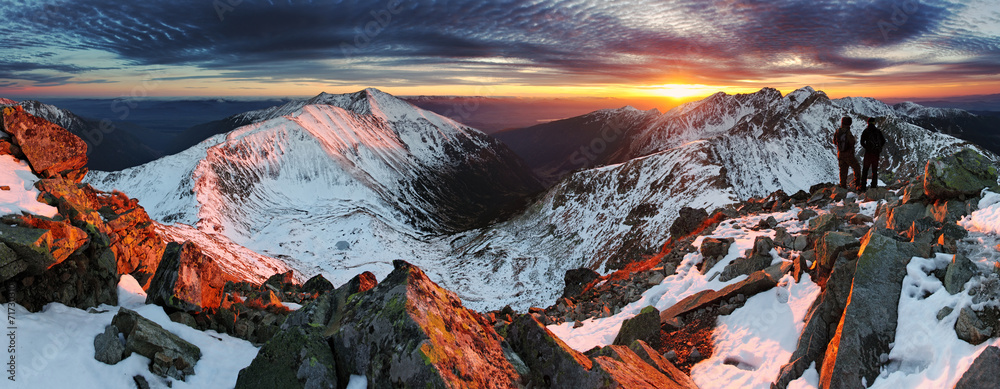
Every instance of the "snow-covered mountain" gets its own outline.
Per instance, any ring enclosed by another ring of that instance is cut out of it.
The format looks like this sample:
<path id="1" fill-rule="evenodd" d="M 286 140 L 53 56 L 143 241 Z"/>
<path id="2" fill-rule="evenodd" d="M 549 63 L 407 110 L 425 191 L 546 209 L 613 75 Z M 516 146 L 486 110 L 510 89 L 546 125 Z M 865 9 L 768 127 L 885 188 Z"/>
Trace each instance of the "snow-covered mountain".
<path id="1" fill-rule="evenodd" d="M 520 207 L 526 196 L 542 189 L 520 160 L 501 143 L 477 131 L 433 113 L 423 111 L 378 90 L 370 89 L 347 95 L 322 95 L 294 110 L 270 110 L 269 114 L 255 117 L 259 122 L 213 137 L 184 152 L 120 172 L 92 172 L 88 179 L 95 187 L 126 190 L 140 201 L 154 219 L 167 223 L 180 223 L 197 227 L 200 231 L 218 234 L 259 253 L 286 260 L 307 276 L 322 272 L 339 285 L 365 269 L 381 274 L 391 270 L 391 259 L 422 257 L 432 270 L 447 248 L 439 237 L 485 225 Z"/>
<path id="2" fill-rule="evenodd" d="M 435 281 L 459 293 L 469 306 L 479 309 L 547 305 L 561 293 L 564 271 L 582 266 L 607 271 L 656 253 L 669 236 L 669 228 L 683 206 L 713 209 L 778 190 L 791 194 L 817 183 L 839 181 L 831 137 L 842 116 L 854 116 L 857 135 L 865 127 L 862 117 L 879 116 L 888 139 L 881 177 L 885 180 L 917 172 L 921 161 L 971 145 L 953 137 L 929 131 L 908 122 L 905 112 L 872 99 L 854 98 L 834 100 L 808 86 L 784 96 L 773 88 L 746 95 L 717 94 L 661 114 L 628 109 L 599 111 L 569 123 L 581 123 L 598 137 L 609 128 L 622 137 L 592 161 L 600 167 L 575 172 L 564 178 L 514 216 L 504 221 L 503 206 L 513 206 L 538 187 L 527 169 L 511 152 L 491 137 L 372 89 L 345 95 L 322 94 L 306 102 L 295 102 L 237 116 L 256 123 L 212 138 L 176 155 L 118 173 L 94 172 L 88 180 L 100 189 L 120 189 L 140 199 L 153 218 L 166 223 L 178 222 L 226 237 L 259 253 L 282 259 L 307 276 L 321 272 L 337 285 L 366 269 L 381 277 L 391 271 L 390 260 L 404 257 L 424 269 Z M 557 134 L 566 127 L 541 127 Z M 585 137 L 576 137 L 574 145 L 588 141 Z"/>

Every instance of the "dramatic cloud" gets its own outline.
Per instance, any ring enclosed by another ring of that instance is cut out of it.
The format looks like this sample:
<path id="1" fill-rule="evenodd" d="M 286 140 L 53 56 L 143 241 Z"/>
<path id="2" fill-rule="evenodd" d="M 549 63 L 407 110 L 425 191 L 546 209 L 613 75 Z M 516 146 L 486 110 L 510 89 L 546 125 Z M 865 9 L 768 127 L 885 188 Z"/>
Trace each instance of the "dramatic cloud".
<path id="1" fill-rule="evenodd" d="M 8 38 L 0 62 L 0 80 L 20 80 L 45 84 L 85 82 L 108 77 L 105 72 L 86 78 L 93 70 L 120 67 L 167 66 L 185 70 L 173 80 L 211 78 L 262 82 L 315 81 L 338 85 L 378 83 L 400 85 L 464 84 L 475 78 L 539 85 L 567 85 L 585 83 L 651 84 L 673 79 L 717 85 L 734 85 L 779 77 L 825 75 L 843 78 L 894 77 L 884 69 L 918 66 L 929 76 L 941 71 L 952 77 L 979 77 L 999 74 L 1000 62 L 1000 10 L 991 1 L 959 2 L 933 0 L 815 1 L 778 0 L 676 1 L 649 0 L 461 1 L 425 0 L 256 1 L 244 0 L 132 1 L 93 0 L 55 1 L 6 1 L 0 13 L 0 34 Z M 900 72 L 900 79 L 912 77 L 914 72 Z M 72 54 L 81 52 L 92 54 L 81 58 Z"/>

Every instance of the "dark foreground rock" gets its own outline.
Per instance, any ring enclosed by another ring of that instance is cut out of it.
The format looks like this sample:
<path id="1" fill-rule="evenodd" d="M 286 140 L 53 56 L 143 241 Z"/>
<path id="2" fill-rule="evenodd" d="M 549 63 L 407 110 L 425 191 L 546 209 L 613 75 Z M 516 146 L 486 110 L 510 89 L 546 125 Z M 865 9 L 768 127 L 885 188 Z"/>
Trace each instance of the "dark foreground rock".
<path id="1" fill-rule="evenodd" d="M 1000 349 L 995 346 L 990 346 L 983 350 L 966 372 L 956 384 L 954 389 L 996 389 L 1000 388 L 1000 358 Z"/>
<path id="2" fill-rule="evenodd" d="M 888 353 L 895 336 L 898 314 L 897 308 L 907 265 L 912 257 L 918 255 L 917 244 L 901 242 L 877 233 L 873 229 L 862 239 L 862 248 L 858 258 L 850 294 L 836 332 L 827 349 L 820 372 L 820 386 L 828 388 L 852 388 L 861 387 L 863 382 L 872 383 L 877 377 L 882 363 L 881 356 Z"/>
<path id="3" fill-rule="evenodd" d="M 105 363 L 114 364 L 134 353 L 141 355 L 151 360 L 149 367 L 151 372 L 160 376 L 184 380 L 186 376 L 194 374 L 194 366 L 201 357 L 201 352 L 198 347 L 188 342 L 135 312 L 125 308 L 120 308 L 119 313 L 112 319 L 112 324 L 106 327 L 105 333 L 99 334 L 95 339 L 95 358 Z M 124 336 L 124 344 L 119 343 L 119 334 Z"/>

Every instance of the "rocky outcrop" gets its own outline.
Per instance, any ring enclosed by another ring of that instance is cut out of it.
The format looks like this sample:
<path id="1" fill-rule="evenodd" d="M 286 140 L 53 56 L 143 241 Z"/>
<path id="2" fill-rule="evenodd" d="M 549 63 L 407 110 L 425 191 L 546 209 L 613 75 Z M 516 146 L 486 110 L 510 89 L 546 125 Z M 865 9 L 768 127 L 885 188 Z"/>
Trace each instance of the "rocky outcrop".
<path id="1" fill-rule="evenodd" d="M 220 306 L 222 301 L 223 289 L 228 281 L 239 281 L 221 270 L 215 262 L 205 255 L 190 241 L 183 244 L 172 242 L 167 245 L 148 290 L 146 302 L 182 311 L 199 312 L 206 308 L 212 309 Z"/>
<path id="2" fill-rule="evenodd" d="M 194 366 L 201 357 L 201 352 L 198 347 L 188 342 L 135 312 L 125 308 L 121 308 L 105 331 L 95 338 L 95 358 L 105 363 L 114 364 L 134 353 L 141 355 L 151 360 L 149 367 L 150 371 L 162 377 L 171 377 L 183 381 L 186 376 L 194 374 Z M 123 336 L 125 341 L 123 345 L 119 343 L 119 333 Z"/>
<path id="3" fill-rule="evenodd" d="M 822 292 L 818 298 L 811 305 L 805 317 L 805 326 L 798 339 L 796 347 L 791 356 L 788 363 L 782 366 L 773 387 L 779 389 L 785 389 L 791 381 L 798 379 L 807 368 L 814 362 L 821 366 L 827 346 L 834 334 L 848 300 L 851 289 L 856 263 L 852 261 L 840 261 L 835 264 Z"/>
<path id="4" fill-rule="evenodd" d="M 771 238 L 762 236 L 755 239 L 754 246 L 751 250 L 748 257 L 735 259 L 734 261 L 725 267 L 719 277 L 720 280 L 726 282 L 742 275 L 748 275 L 763 270 L 771 265 L 773 258 L 770 252 L 775 245 Z"/>
<path id="5" fill-rule="evenodd" d="M 978 269 L 971 261 L 961 254 L 956 254 L 951 262 L 947 267 L 943 283 L 947 291 L 951 294 L 956 294 L 962 291 L 966 283 L 971 279 Z"/>
<path id="6" fill-rule="evenodd" d="M 642 309 L 639 314 L 629 319 L 626 319 L 622 324 L 618 334 L 612 344 L 617 345 L 630 345 L 637 340 L 650 340 L 658 336 L 660 329 L 660 312 L 652 305 Z"/>
<path id="7" fill-rule="evenodd" d="M 923 182 L 925 194 L 931 199 L 950 199 L 965 196 L 973 197 L 979 195 L 982 189 L 997 185 L 998 170 L 987 157 L 972 149 L 967 148 L 950 156 L 936 158 L 929 161 L 926 166 Z"/>
<path id="8" fill-rule="evenodd" d="M 816 258 L 819 266 L 828 271 L 832 269 L 834 264 L 840 255 L 846 250 L 860 247 L 860 241 L 852 235 L 847 233 L 833 231 L 824 233 L 816 242 Z"/>
<path id="9" fill-rule="evenodd" d="M 421 270 L 403 261 L 394 261 L 395 270 L 372 290 L 351 299 L 339 323 L 328 329 L 331 334 L 330 343 L 335 351 L 338 373 L 366 375 L 373 387 L 406 386 L 468 386 L 490 388 L 514 386 L 521 378 L 501 346 L 501 338 L 479 314 L 464 308 L 456 295 L 432 283 Z"/>
<path id="10" fill-rule="evenodd" d="M 1000 380 L 996 379 L 1000 376 L 1000 348 L 995 346 L 991 346 L 984 349 L 956 384 L 954 389 L 996 389 L 1000 388 Z"/>
<path id="11" fill-rule="evenodd" d="M 701 265 L 701 273 L 705 274 L 727 255 L 730 247 L 735 240 L 732 238 L 724 238 L 724 239 L 708 237 L 703 240 L 700 250 L 704 259 Z"/>
<path id="12" fill-rule="evenodd" d="M 881 356 L 889 352 L 891 344 L 895 339 L 898 312 L 897 308 L 908 261 L 919 252 L 915 244 L 903 243 L 877 233 L 872 229 L 862 241 L 862 247 L 857 263 L 850 294 L 835 334 L 827 348 L 820 371 L 820 388 L 860 387 L 864 381 L 871 383 L 877 378 L 882 361 Z"/>
<path id="13" fill-rule="evenodd" d="M 376 285 L 374 275 L 367 272 L 354 278 L 346 284 L 334 290 L 327 290 L 316 299 L 290 315 L 281 325 L 281 330 L 265 344 L 249 367 L 241 370 L 236 384 L 236 388 L 293 388 L 338 387 L 338 379 L 334 354 L 327 340 L 327 329 L 339 321 L 343 314 L 349 297 L 371 289 Z M 317 285 L 330 284 L 324 278 L 314 278 L 306 283 L 311 289 Z"/>
<path id="14" fill-rule="evenodd" d="M 83 140 L 57 125 L 27 113 L 20 106 L 3 109 L 3 129 L 10 134 L 18 147 L 27 159 L 33 171 L 40 176 L 48 178 L 57 177 L 68 177 L 79 183 L 87 171 L 83 168 L 87 162 L 87 145 Z"/>
<path id="15" fill-rule="evenodd" d="M 687 207 L 682 207 L 679 211 L 678 216 L 670 228 L 670 234 L 674 239 L 678 239 L 697 230 L 702 223 L 709 218 L 708 212 L 704 209 L 698 209 Z"/>
<path id="16" fill-rule="evenodd" d="M 989 326 L 980 319 L 975 311 L 968 307 L 963 307 L 960 311 L 955 326 L 955 331 L 958 338 L 973 345 L 978 345 L 990 338 L 994 328 Z"/>

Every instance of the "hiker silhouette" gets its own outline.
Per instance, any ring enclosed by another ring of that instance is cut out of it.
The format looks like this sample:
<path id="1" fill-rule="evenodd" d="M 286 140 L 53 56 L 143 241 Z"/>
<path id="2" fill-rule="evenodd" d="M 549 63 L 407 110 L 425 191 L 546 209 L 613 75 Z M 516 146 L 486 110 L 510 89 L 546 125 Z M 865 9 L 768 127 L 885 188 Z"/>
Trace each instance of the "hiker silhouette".
<path id="1" fill-rule="evenodd" d="M 868 126 L 863 132 L 860 139 L 861 145 L 864 149 L 863 165 L 860 186 L 861 190 L 865 190 L 865 183 L 867 179 L 869 169 L 871 169 L 871 188 L 877 188 L 878 184 L 877 177 L 880 155 L 886 140 L 882 132 L 875 125 L 877 119 L 873 117 L 868 119 Z"/>
<path id="2" fill-rule="evenodd" d="M 860 166 L 855 154 L 856 139 L 850 129 L 853 119 L 849 117 L 843 117 L 840 128 L 834 132 L 833 142 L 836 147 L 840 176 L 840 186 L 847 189 L 848 167 L 854 170 L 854 188 L 858 189 L 862 188 L 860 170 Z"/>

